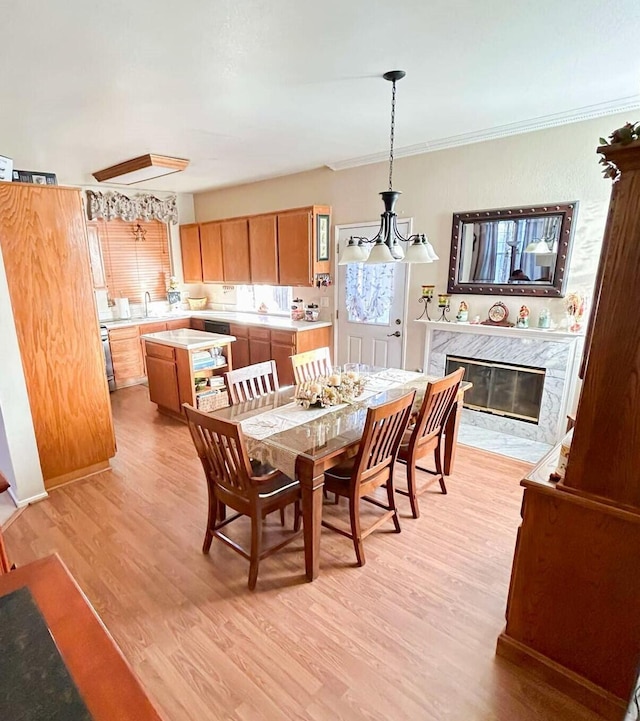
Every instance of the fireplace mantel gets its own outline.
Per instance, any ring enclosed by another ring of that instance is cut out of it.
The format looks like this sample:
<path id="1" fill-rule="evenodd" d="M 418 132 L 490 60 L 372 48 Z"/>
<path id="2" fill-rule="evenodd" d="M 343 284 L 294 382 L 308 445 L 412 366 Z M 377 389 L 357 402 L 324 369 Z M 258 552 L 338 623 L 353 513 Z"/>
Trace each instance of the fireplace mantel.
<path id="1" fill-rule="evenodd" d="M 583 334 L 557 330 L 533 328 L 523 328 L 466 323 L 439 321 L 420 320 L 416 321 L 429 327 L 430 328 L 460 333 L 470 333 L 478 335 L 491 335 L 507 337 L 511 336 L 525 338 L 538 338 L 546 340 L 561 341 L 565 339 L 569 341 L 575 341 L 576 338 L 584 338 Z"/>

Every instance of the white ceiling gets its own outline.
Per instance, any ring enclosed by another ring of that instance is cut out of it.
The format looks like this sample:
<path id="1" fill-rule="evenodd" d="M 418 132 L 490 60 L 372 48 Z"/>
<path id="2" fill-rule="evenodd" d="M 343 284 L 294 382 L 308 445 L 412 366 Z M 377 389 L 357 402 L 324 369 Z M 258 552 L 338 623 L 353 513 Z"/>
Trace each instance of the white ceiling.
<path id="1" fill-rule="evenodd" d="M 191 166 L 184 172 L 144 184 L 153 189 L 191 192 L 328 165 L 339 168 L 388 153 L 390 84 L 380 78 L 385 70 L 401 68 L 408 74 L 398 85 L 396 147 L 416 150 L 459 142 L 454 136 L 490 137 L 497 128 L 525 129 L 605 112 L 640 107 L 640 1 L 634 0 L 327 0 L 110 0 L 106 3 L 83 0 L 0 0 L 0 153 L 13 158 L 17 169 L 55 172 L 63 184 L 92 184 L 91 172 L 148 152 L 191 159 Z M 638 113 L 631 110 L 629 120 L 638 120 Z"/>

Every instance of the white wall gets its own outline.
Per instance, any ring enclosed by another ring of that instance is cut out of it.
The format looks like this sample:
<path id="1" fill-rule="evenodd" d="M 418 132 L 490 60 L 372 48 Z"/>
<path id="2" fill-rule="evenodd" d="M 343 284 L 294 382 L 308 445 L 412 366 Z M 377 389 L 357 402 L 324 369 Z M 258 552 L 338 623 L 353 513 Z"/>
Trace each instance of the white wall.
<path id="1" fill-rule="evenodd" d="M 398 215 L 413 218 L 413 231 L 427 233 L 441 260 L 435 264 L 410 266 L 409 318 L 416 318 L 423 310 L 418 301 L 422 284 L 435 284 L 438 292 L 446 292 L 453 212 L 540 204 L 577 200 L 580 204 L 576 225 L 575 241 L 568 277 L 568 290 L 587 290 L 592 286 L 602 239 L 611 186 L 610 182 L 602 178 L 595 150 L 599 138 L 628 121 L 626 116 L 615 115 L 540 131 L 399 159 L 394 163 L 394 187 L 403 192 L 398 203 Z M 380 163 L 336 172 L 324 167 L 313 171 L 194 195 L 197 222 L 315 204 L 329 204 L 333 207 L 332 223 L 344 224 L 375 220 L 384 209 L 377 193 L 387 187 L 388 164 Z M 424 327 L 409 321 L 406 366 L 412 368 L 422 367 Z M 461 300 L 468 301 L 471 317 L 478 314 L 484 317 L 496 296 L 456 295 L 453 299 L 452 316 Z M 540 306 L 547 304 L 556 323 L 564 321 L 564 305 L 561 299 L 526 298 L 535 323 Z M 506 303 L 515 317 L 522 301 L 516 299 Z"/>
<path id="2" fill-rule="evenodd" d="M 0 469 L 10 482 L 12 496 L 18 505 L 24 505 L 30 501 L 46 496 L 32 420 L 24 373 L 22 365 L 4 264 L 0 250 L 0 456 Z"/>

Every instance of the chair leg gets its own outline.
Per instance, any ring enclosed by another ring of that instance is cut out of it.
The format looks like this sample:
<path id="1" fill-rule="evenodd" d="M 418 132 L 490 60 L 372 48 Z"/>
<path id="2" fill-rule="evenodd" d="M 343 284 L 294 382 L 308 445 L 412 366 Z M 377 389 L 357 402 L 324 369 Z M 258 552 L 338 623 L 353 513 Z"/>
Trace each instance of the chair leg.
<path id="1" fill-rule="evenodd" d="M 209 553 L 213 538 L 213 530 L 215 527 L 219 513 L 220 504 L 216 498 L 209 497 L 209 504 L 207 526 L 203 543 L 202 552 L 204 555 Z"/>
<path id="2" fill-rule="evenodd" d="M 257 579 L 262 536 L 262 516 L 259 509 L 254 509 L 251 520 L 251 541 L 250 564 L 248 583 L 248 589 L 254 590 Z"/>
<path id="3" fill-rule="evenodd" d="M 364 566 L 366 561 L 364 551 L 361 533 L 359 499 L 349 498 L 349 506 L 351 529 L 358 566 Z"/>
<path id="4" fill-rule="evenodd" d="M 406 465 L 407 484 L 409 497 L 413 518 L 417 519 L 420 515 L 420 512 L 417 498 L 416 487 L 417 480 L 416 479 L 416 467 L 414 462 L 413 464 L 409 458 Z"/>
<path id="5" fill-rule="evenodd" d="M 435 460 L 436 470 L 438 474 L 439 478 L 439 483 L 441 490 L 443 494 L 447 494 L 447 490 L 445 482 L 444 477 L 442 462 L 442 456 L 440 444 L 437 445 L 435 452 Z"/>
<path id="6" fill-rule="evenodd" d="M 280 509 L 280 518 L 281 526 L 285 527 L 285 511 L 284 507 Z"/>
<path id="7" fill-rule="evenodd" d="M 296 499 L 294 506 L 294 524 L 293 528 L 294 532 L 298 532 L 300 530 L 302 517 L 301 510 L 301 501 Z"/>
<path id="8" fill-rule="evenodd" d="M 393 477 L 391 476 L 386 484 L 385 483 L 387 492 L 389 509 L 394 511 L 393 520 L 396 532 L 399 533 L 401 532 L 400 522 L 395 502 L 395 497 L 393 485 Z"/>

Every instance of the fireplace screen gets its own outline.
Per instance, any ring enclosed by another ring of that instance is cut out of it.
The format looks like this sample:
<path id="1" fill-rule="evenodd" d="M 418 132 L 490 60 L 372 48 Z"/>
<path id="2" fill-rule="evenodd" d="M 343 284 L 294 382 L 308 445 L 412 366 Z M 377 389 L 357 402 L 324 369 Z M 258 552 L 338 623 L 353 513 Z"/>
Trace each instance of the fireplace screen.
<path id="1" fill-rule="evenodd" d="M 462 366 L 465 370 L 464 379 L 472 383 L 474 387 L 464 394 L 464 407 L 529 422 L 538 423 L 546 369 L 453 356 L 447 356 L 446 365 L 447 375 Z"/>

